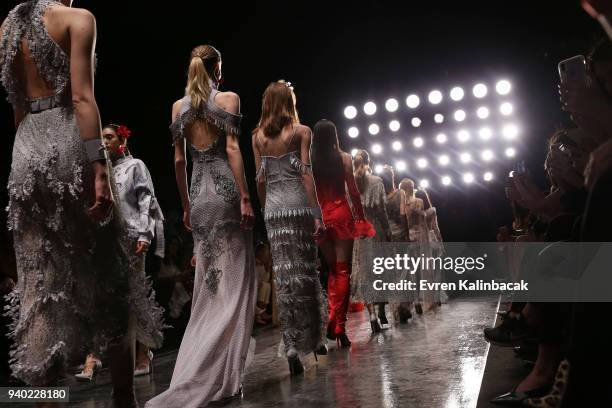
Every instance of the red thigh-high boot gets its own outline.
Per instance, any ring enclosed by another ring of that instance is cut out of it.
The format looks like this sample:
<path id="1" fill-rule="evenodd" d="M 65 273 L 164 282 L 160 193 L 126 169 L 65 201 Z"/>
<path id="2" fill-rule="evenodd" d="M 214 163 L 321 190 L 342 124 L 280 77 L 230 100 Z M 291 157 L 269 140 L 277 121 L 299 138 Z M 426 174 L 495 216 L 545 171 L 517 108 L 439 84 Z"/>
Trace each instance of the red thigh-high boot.
<path id="1" fill-rule="evenodd" d="M 335 293 L 337 302 L 336 315 L 335 335 L 337 340 L 344 348 L 352 345 L 346 334 L 345 326 L 347 319 L 347 314 L 349 305 L 350 289 L 350 285 L 351 265 L 346 262 L 336 262 Z"/>
<path id="2" fill-rule="evenodd" d="M 335 265 L 330 265 L 328 276 L 327 288 L 328 300 L 328 316 L 327 337 L 332 340 L 336 339 L 335 333 L 336 319 L 336 314 L 338 298 L 336 294 L 336 277 L 337 273 L 336 270 Z"/>

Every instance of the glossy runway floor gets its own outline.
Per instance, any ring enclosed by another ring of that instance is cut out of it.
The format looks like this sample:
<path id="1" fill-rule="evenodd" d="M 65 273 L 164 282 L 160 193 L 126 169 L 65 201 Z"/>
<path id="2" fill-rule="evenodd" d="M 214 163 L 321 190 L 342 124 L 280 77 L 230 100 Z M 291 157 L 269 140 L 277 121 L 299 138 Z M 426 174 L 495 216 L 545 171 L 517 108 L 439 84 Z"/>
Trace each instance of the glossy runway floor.
<path id="1" fill-rule="evenodd" d="M 330 352 L 316 363 L 312 355 L 305 357 L 306 372 L 302 376 L 290 378 L 286 360 L 277 357 L 279 335 L 277 329 L 265 329 L 256 335 L 257 345 L 255 358 L 245 378 L 243 399 L 224 406 L 231 407 L 297 407 L 301 408 L 348 407 L 472 408 L 476 405 L 489 345 L 483 340 L 482 329 L 493 324 L 498 299 L 477 300 L 463 299 L 444 304 L 439 312 L 414 317 L 405 325 L 394 325 L 380 334 L 371 336 L 367 312 L 349 314 L 349 331 L 353 346 L 349 349 L 339 349 L 330 343 Z M 138 399 L 142 403 L 168 388 L 177 352 L 156 356 L 154 363 L 154 376 L 136 378 Z M 91 408 L 105 407 L 111 390 L 108 371 L 104 370 L 98 378 L 96 386 L 84 385 L 71 388 L 71 406 Z"/>

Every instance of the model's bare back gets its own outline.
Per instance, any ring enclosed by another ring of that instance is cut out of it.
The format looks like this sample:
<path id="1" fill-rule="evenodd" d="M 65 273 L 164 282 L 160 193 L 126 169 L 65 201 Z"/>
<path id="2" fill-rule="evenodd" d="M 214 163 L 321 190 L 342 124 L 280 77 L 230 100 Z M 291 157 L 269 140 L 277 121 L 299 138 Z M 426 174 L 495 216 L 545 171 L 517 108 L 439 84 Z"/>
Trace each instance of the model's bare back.
<path id="1" fill-rule="evenodd" d="M 222 131 L 217 127 L 203 120 L 197 120 L 190 124 L 185 133 L 185 137 L 192 146 L 199 150 L 204 150 L 208 148 L 223 135 Z M 232 92 L 220 92 L 215 95 L 214 103 L 220 108 L 231 113 L 239 114 L 239 96 Z M 183 104 L 181 100 L 175 102 L 173 110 L 173 120 L 176 120 Z"/>
<path id="2" fill-rule="evenodd" d="M 301 150 L 301 140 L 303 134 L 309 131 L 306 126 L 299 124 L 295 124 L 291 126 L 287 126 L 282 130 L 280 135 L 275 138 L 264 137 L 263 130 L 258 130 L 257 138 L 259 145 L 262 150 L 262 154 L 273 156 L 280 156 L 289 152 L 296 151 L 300 154 Z"/>
<path id="3" fill-rule="evenodd" d="M 52 86 L 45 81 L 40 75 L 36 64 L 31 55 L 29 47 L 26 39 L 22 38 L 21 43 L 20 52 L 16 57 L 14 62 L 15 66 L 15 72 L 21 76 L 20 81 L 25 84 L 26 88 L 27 97 L 32 99 L 49 96 L 53 95 L 55 91 Z M 60 6 L 52 6 L 48 8 L 43 17 L 43 21 L 51 37 L 62 49 L 69 56 L 70 54 L 70 38 L 69 29 L 72 16 L 86 11 Z"/>

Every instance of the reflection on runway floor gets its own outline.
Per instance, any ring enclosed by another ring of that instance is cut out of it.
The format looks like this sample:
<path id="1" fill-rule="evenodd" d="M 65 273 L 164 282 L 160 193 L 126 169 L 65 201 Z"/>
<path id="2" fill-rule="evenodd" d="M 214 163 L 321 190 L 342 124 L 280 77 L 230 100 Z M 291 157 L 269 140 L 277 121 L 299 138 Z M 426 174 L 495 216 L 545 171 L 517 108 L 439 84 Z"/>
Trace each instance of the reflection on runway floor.
<path id="1" fill-rule="evenodd" d="M 497 303 L 496 299 L 484 300 L 461 299 L 443 305 L 440 311 L 415 317 L 405 325 L 395 325 L 372 337 L 366 311 L 349 315 L 348 331 L 353 344 L 350 349 L 338 349 L 330 342 L 330 352 L 316 363 L 312 355 L 305 357 L 306 372 L 303 376 L 290 378 L 286 360 L 277 357 L 279 335 L 277 329 L 266 329 L 256 334 L 257 348 L 255 358 L 245 377 L 243 400 L 230 403 L 227 407 L 358 407 L 397 407 L 458 408 L 475 407 L 485 364 L 488 347 L 482 336 L 482 329 L 493 323 Z M 168 388 L 177 352 L 155 356 L 153 376 L 136 378 L 138 400 L 141 404 Z M 96 385 L 79 385 L 71 388 L 71 406 L 90 408 L 105 407 L 111 391 L 108 371 L 104 370 L 98 378 Z"/>

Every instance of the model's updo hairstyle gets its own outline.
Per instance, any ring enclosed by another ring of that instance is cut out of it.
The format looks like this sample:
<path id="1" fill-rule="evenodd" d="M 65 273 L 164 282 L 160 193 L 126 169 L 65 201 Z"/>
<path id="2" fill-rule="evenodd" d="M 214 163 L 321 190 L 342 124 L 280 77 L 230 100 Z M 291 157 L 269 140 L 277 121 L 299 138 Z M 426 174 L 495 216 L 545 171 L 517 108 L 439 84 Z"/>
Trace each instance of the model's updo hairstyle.
<path id="1" fill-rule="evenodd" d="M 361 194 L 365 193 L 365 179 L 367 174 L 371 173 L 370 164 L 370 158 L 367 150 L 359 149 L 354 156 L 353 161 L 354 176 L 358 189 Z"/>
<path id="2" fill-rule="evenodd" d="M 207 102 L 211 92 L 211 80 L 214 76 L 214 71 L 217 65 L 221 60 L 221 54 L 217 49 L 210 45 L 201 45 L 194 48 L 191 53 L 191 58 L 188 70 L 188 77 L 185 94 L 190 97 L 192 106 L 198 109 L 202 103 Z"/>

